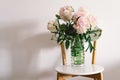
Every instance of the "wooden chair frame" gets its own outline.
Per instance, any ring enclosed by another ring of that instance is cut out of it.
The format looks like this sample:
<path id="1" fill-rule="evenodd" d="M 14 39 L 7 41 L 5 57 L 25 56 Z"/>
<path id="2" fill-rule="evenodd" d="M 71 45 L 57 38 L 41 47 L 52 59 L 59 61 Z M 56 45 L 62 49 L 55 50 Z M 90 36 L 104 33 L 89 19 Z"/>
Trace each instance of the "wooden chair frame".
<path id="1" fill-rule="evenodd" d="M 79 75 L 80 76 L 92 78 L 94 80 L 103 80 L 103 73 L 101 72 L 99 73 L 87 75 Z M 78 75 L 73 75 L 65 74 L 57 72 L 57 80 L 65 80 L 65 79 L 73 77 L 78 76 Z M 63 65 L 66 65 L 66 56 L 64 43 L 62 43 L 61 46 L 62 57 Z M 95 49 L 93 50 L 92 57 L 92 64 L 95 64 L 96 62 L 96 41 L 94 41 L 93 44 Z"/>

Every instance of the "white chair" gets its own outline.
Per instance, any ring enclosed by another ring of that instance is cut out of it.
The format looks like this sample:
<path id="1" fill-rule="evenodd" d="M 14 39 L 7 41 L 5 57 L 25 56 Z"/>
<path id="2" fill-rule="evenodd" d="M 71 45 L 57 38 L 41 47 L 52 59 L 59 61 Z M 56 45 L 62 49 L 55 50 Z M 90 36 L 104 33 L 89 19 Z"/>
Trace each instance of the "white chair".
<path id="1" fill-rule="evenodd" d="M 56 68 L 57 74 L 57 80 L 65 80 L 69 78 L 77 76 L 81 76 L 91 78 L 94 80 L 103 80 L 103 73 L 102 73 L 104 69 L 102 66 L 98 65 L 95 64 L 95 57 L 96 53 L 95 55 L 96 49 L 96 41 L 94 41 L 93 44 L 95 49 L 93 50 L 92 57 L 92 64 L 88 65 L 79 66 L 79 68 L 77 65 L 77 67 L 69 65 L 66 65 L 66 55 L 65 50 L 64 43 L 61 44 L 61 48 L 62 54 L 63 65 L 59 66 Z"/>

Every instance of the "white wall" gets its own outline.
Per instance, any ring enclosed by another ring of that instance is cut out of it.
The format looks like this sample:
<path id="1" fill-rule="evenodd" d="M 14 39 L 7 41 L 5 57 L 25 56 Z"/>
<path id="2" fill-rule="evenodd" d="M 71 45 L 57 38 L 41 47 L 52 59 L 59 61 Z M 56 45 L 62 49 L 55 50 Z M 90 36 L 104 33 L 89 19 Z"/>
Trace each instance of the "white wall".
<path id="1" fill-rule="evenodd" d="M 119 49 L 120 41 L 119 35 L 120 33 L 120 27 L 119 29 L 120 23 L 120 19 L 119 0 L 0 0 L 0 80 L 56 80 L 56 73 L 54 69 L 56 66 L 60 64 L 60 49 L 56 42 L 50 40 L 51 34 L 50 36 L 50 32 L 47 29 L 47 22 L 50 20 L 54 19 L 54 14 L 58 11 L 61 6 L 66 5 L 72 5 L 76 10 L 79 6 L 83 6 L 88 7 L 91 12 L 92 12 L 98 17 L 99 25 L 103 30 L 103 32 L 102 36 L 98 41 L 97 48 L 98 46 L 97 53 L 97 63 L 105 67 L 104 76 L 105 80 L 119 80 L 120 78 L 119 73 L 120 75 L 120 69 L 119 71 L 120 63 L 120 47 Z"/>

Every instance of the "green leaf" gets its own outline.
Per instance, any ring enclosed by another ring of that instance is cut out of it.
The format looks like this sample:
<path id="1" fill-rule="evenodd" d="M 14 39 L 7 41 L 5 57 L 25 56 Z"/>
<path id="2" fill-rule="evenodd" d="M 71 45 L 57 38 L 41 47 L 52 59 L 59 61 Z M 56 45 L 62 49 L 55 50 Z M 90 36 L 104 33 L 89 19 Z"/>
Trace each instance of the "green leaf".
<path id="1" fill-rule="evenodd" d="M 86 36 L 85 32 L 84 34 L 83 32 L 83 36 L 85 40 L 87 39 Z"/>
<path id="2" fill-rule="evenodd" d="M 65 31 L 66 29 L 66 25 L 65 24 L 61 24 L 60 26 L 60 30 L 61 30 Z"/>
<path id="3" fill-rule="evenodd" d="M 60 16 L 56 14 L 57 19 L 61 19 L 61 17 Z"/>
<path id="4" fill-rule="evenodd" d="M 92 44 L 90 40 L 89 43 L 90 53 L 91 53 L 93 49 L 94 49 Z"/>
<path id="5" fill-rule="evenodd" d="M 66 48 L 67 49 L 68 49 L 70 44 L 69 40 L 66 40 L 65 44 Z"/>
<path id="6" fill-rule="evenodd" d="M 85 51 L 87 52 L 88 48 L 89 50 L 89 44 L 87 48 Z"/>
<path id="7" fill-rule="evenodd" d="M 57 43 L 62 43 L 60 42 L 64 41 L 64 34 L 62 32 L 58 33 L 59 35 L 57 41 Z"/>
<path id="8" fill-rule="evenodd" d="M 60 36 L 59 38 L 58 36 L 57 43 L 61 42 Z"/>

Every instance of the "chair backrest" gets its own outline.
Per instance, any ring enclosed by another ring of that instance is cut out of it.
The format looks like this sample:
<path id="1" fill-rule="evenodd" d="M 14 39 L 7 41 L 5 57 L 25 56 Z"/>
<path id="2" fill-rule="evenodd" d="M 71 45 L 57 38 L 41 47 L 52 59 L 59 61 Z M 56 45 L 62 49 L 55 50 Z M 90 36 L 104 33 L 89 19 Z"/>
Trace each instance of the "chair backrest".
<path id="1" fill-rule="evenodd" d="M 66 53 L 64 43 L 62 43 L 61 46 L 62 58 L 63 65 L 66 65 L 67 61 L 66 57 Z M 96 41 L 94 41 L 93 44 L 94 48 L 92 54 L 92 64 L 95 64 L 96 62 Z"/>

